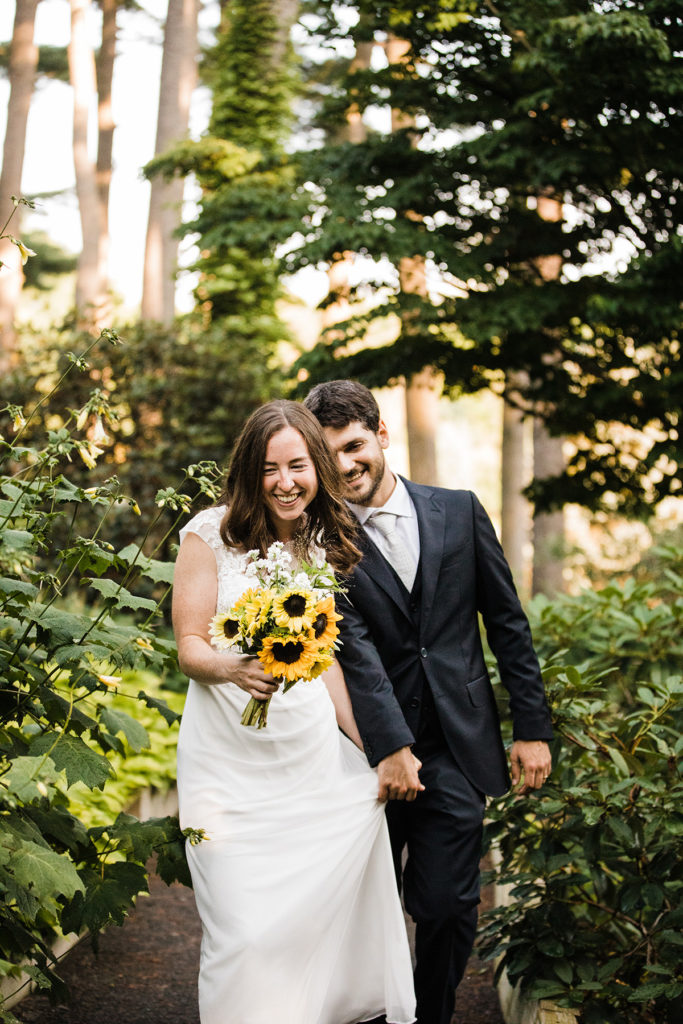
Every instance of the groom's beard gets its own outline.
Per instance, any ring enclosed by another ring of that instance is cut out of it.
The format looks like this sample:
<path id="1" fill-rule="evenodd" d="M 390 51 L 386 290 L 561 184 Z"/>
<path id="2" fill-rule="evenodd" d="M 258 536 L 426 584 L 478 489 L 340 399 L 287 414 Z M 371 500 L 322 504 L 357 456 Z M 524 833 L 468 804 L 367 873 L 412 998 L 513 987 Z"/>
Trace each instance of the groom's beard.
<path id="1" fill-rule="evenodd" d="M 344 481 L 352 479 L 360 470 L 364 471 L 363 486 L 359 489 L 347 486 L 345 495 L 346 499 L 358 505 L 367 506 L 371 504 L 382 483 L 386 469 L 386 465 L 383 453 L 380 449 L 380 456 L 367 460 L 355 467 L 353 471 L 345 475 Z"/>

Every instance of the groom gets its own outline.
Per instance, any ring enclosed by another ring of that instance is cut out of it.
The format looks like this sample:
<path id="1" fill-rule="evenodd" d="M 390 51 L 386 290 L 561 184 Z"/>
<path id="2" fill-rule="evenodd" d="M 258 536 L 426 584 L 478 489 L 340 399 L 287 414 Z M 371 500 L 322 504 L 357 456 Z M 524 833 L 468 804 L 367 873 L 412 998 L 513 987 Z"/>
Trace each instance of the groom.
<path id="1" fill-rule="evenodd" d="M 364 556 L 350 577 L 348 592 L 340 604 L 342 646 L 339 653 L 368 760 L 378 771 L 380 800 L 388 800 L 387 815 L 397 876 L 407 910 L 416 922 L 415 967 L 418 1024 L 451 1024 L 456 989 L 474 944 L 479 897 L 479 866 L 485 794 L 500 795 L 511 785 L 495 702 L 483 655 L 478 622 L 480 613 L 508 695 L 515 736 L 510 753 L 511 782 L 532 790 L 541 786 L 550 772 L 551 723 L 528 623 L 517 597 L 510 572 L 488 516 L 472 492 L 421 486 L 394 475 L 384 458 L 390 439 L 371 391 L 354 381 L 340 380 L 314 386 L 304 403 L 319 419 L 342 471 L 348 502 L 362 526 L 358 542 Z"/>

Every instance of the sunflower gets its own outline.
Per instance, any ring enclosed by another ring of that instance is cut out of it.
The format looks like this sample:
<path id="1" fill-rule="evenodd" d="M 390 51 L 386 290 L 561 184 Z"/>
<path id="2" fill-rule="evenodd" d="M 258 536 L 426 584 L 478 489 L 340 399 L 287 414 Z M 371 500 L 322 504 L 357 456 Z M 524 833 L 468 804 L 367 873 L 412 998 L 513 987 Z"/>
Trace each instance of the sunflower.
<path id="1" fill-rule="evenodd" d="M 336 613 L 334 597 L 331 595 L 316 603 L 312 625 L 312 633 L 318 646 L 323 648 L 332 646 L 339 632 L 335 622 L 341 620 L 342 616 Z"/>
<path id="2" fill-rule="evenodd" d="M 265 670 L 269 672 L 276 678 L 291 682 L 304 678 L 308 678 L 310 669 L 318 659 L 318 653 L 317 644 L 309 639 L 303 634 L 283 637 L 271 636 L 264 638 L 262 648 L 257 655 Z"/>
<path id="3" fill-rule="evenodd" d="M 213 646 L 219 649 L 228 649 L 241 640 L 241 634 L 239 620 L 234 616 L 232 608 L 228 611 L 214 616 L 209 625 L 209 632 Z"/>
<path id="4" fill-rule="evenodd" d="M 281 592 L 274 600 L 272 608 L 274 621 L 277 625 L 297 633 L 311 628 L 315 617 L 315 600 L 313 594 L 304 588 L 291 587 Z"/>
<path id="5" fill-rule="evenodd" d="M 241 595 L 232 607 L 231 612 L 233 616 L 244 620 L 246 633 L 251 637 L 261 626 L 265 626 L 272 602 L 272 591 L 265 589 L 258 589 L 250 588 Z"/>
<path id="6" fill-rule="evenodd" d="M 313 665 L 309 671 L 309 678 L 313 679 L 325 672 L 332 664 L 334 660 L 334 656 L 331 651 L 321 649 L 316 652 L 316 659 Z"/>

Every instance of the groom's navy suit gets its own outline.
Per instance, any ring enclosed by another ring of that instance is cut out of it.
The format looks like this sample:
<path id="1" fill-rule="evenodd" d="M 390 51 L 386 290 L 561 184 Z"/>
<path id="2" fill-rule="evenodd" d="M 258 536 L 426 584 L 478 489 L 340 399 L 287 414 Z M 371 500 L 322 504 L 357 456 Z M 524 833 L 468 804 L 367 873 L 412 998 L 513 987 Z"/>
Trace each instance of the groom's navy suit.
<path id="1" fill-rule="evenodd" d="M 404 480 L 419 520 L 420 560 L 411 594 L 363 530 L 358 541 L 364 555 L 350 576 L 347 594 L 339 600 L 341 647 L 339 654 L 366 754 L 372 766 L 399 748 L 409 745 L 424 764 L 419 776 L 425 787 L 414 802 L 389 801 L 387 812 L 397 871 L 408 910 L 416 921 L 418 1024 L 445 1024 L 450 1021 L 455 988 L 461 977 L 474 940 L 479 889 L 478 868 L 485 794 L 501 795 L 510 783 L 495 701 L 483 654 L 478 617 L 479 612 L 508 694 L 515 740 L 548 740 L 553 736 L 539 666 L 533 647 L 528 623 L 517 596 L 507 562 L 487 514 L 473 493 L 418 485 Z M 409 851 L 404 871 L 400 863 L 404 846 Z"/>

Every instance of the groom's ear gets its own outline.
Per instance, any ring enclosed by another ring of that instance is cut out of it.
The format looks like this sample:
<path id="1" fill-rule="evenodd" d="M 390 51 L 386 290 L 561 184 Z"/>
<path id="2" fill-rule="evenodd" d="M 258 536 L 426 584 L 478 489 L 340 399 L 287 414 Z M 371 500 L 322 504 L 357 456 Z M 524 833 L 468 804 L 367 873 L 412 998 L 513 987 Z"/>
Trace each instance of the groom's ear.
<path id="1" fill-rule="evenodd" d="M 381 448 L 384 449 L 388 448 L 390 441 L 388 429 L 384 421 L 380 419 L 378 428 L 376 435 Z"/>

